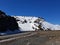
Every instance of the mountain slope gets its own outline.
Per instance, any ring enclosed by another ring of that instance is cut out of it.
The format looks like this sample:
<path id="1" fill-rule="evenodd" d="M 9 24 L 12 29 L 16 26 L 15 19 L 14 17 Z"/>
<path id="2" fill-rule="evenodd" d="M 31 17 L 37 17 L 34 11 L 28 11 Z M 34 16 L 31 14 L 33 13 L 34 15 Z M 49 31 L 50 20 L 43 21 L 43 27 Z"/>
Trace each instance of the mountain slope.
<path id="1" fill-rule="evenodd" d="M 21 31 L 29 31 L 42 30 L 60 30 L 60 25 L 55 25 L 48 22 L 43 19 L 44 18 L 38 17 L 32 17 L 28 16 L 30 17 L 24 16 L 14 16 L 16 19 L 18 24 Z"/>

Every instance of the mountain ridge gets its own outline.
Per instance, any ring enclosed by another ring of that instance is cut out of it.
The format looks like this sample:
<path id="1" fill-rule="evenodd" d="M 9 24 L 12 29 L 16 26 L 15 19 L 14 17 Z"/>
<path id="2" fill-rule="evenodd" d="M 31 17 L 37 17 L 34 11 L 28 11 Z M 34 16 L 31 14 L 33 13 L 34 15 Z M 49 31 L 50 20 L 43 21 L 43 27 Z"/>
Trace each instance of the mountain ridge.
<path id="1" fill-rule="evenodd" d="M 21 31 L 29 31 L 42 30 L 60 30 L 60 25 L 55 25 L 46 21 L 45 20 L 45 19 L 41 17 L 37 17 L 27 16 L 14 16 L 12 17 L 16 18 L 18 24 Z"/>

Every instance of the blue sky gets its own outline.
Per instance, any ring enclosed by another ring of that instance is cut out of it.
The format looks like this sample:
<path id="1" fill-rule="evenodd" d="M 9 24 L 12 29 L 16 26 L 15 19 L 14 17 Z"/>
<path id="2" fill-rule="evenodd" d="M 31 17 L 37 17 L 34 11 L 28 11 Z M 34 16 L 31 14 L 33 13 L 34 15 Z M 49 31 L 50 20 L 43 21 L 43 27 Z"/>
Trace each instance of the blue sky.
<path id="1" fill-rule="evenodd" d="M 8 14 L 9 15 L 15 15 L 28 16 L 36 16 L 45 18 L 45 20 L 54 24 L 60 24 L 60 1 L 58 0 L 0 0 L 0 10 L 2 10 Z"/>

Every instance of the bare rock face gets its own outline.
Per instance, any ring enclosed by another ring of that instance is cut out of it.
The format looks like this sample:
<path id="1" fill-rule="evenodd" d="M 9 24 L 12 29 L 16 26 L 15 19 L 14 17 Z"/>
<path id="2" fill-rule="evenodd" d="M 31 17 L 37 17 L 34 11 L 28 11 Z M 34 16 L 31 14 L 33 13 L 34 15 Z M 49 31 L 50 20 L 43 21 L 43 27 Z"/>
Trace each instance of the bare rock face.
<path id="1" fill-rule="evenodd" d="M 18 29 L 18 25 L 16 19 L 13 17 L 6 15 L 6 13 L 0 10 L 0 32 L 4 32 L 8 30 L 12 30 L 10 31 L 17 30 Z"/>

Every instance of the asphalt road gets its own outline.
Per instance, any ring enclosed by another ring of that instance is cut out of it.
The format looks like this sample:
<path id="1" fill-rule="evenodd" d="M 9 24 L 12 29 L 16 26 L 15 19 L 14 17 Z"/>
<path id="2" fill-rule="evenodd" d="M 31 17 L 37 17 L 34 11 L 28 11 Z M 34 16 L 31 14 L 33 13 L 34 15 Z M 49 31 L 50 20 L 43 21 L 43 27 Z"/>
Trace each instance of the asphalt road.
<path id="1" fill-rule="evenodd" d="M 29 32 L 18 34 L 17 34 L 12 35 L 0 36 L 1 41 L 0 39 L 0 45 L 60 45 L 60 31 L 37 31 L 35 32 Z"/>

